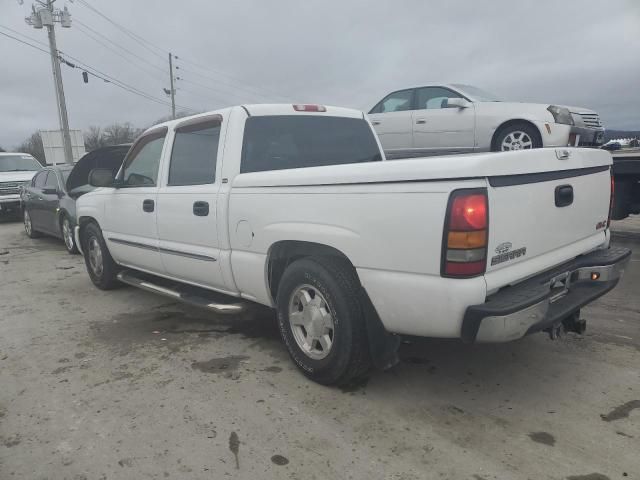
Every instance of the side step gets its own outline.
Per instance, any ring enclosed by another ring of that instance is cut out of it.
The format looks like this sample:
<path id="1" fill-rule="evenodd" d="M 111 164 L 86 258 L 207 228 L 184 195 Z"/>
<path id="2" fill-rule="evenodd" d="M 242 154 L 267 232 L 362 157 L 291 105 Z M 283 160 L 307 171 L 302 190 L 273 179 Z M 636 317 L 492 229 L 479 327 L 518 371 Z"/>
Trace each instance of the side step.
<path id="1" fill-rule="evenodd" d="M 124 270 L 117 275 L 118 280 L 124 283 L 135 287 L 171 298 L 192 305 L 210 310 L 220 314 L 236 314 L 244 311 L 246 307 L 246 303 L 238 300 L 237 298 L 228 296 L 198 287 L 192 286 L 131 270 Z"/>

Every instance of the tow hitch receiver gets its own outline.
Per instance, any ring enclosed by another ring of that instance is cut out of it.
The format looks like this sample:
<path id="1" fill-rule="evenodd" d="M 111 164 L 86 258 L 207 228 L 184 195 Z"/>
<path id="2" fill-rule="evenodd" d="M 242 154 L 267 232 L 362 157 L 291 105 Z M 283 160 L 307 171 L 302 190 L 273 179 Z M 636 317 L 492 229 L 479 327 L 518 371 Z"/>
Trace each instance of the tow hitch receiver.
<path id="1" fill-rule="evenodd" d="M 586 320 L 580 318 L 580 310 L 578 310 L 561 321 L 544 330 L 544 331 L 548 333 L 551 340 L 557 339 L 567 332 L 573 332 L 582 335 L 586 330 Z"/>

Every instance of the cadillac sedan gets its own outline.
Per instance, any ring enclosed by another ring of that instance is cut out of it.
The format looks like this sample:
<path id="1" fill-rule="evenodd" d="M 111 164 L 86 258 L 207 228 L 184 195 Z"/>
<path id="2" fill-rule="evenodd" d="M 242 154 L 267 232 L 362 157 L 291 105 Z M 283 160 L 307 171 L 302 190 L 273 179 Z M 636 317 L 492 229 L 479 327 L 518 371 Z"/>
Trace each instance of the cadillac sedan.
<path id="1" fill-rule="evenodd" d="M 389 94 L 369 111 L 369 118 L 380 139 L 387 158 L 395 158 L 488 151 L 507 151 L 547 147 L 580 146 L 600 146 L 604 140 L 604 131 L 597 113 L 586 108 L 544 104 L 503 102 L 493 95 L 473 86 L 457 84 L 434 84 L 421 87 L 400 90 Z"/>

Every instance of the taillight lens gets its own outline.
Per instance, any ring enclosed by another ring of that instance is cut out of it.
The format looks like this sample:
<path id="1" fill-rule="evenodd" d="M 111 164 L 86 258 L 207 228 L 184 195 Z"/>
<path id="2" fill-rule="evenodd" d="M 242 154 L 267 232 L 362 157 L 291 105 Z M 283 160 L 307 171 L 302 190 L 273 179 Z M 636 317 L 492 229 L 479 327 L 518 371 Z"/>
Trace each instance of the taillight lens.
<path id="1" fill-rule="evenodd" d="M 610 226 L 614 203 L 615 197 L 615 183 L 614 179 L 613 172 L 611 172 L 611 180 L 610 199 L 609 214 L 607 222 L 607 228 L 611 227 Z"/>
<path id="2" fill-rule="evenodd" d="M 449 199 L 443 241 L 442 263 L 441 276 L 462 278 L 480 275 L 485 273 L 488 237 L 488 202 L 486 189 L 465 189 L 454 191 Z"/>

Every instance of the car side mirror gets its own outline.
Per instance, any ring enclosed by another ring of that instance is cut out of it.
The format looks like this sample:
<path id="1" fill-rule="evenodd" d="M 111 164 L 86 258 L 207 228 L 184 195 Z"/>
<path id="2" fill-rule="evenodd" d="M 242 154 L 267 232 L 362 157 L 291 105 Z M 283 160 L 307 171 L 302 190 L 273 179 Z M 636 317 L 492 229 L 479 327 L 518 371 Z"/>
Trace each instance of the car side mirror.
<path id="1" fill-rule="evenodd" d="M 88 180 L 90 185 L 96 187 L 116 187 L 115 177 L 111 169 L 96 168 L 91 170 L 89 174 Z"/>
<path id="2" fill-rule="evenodd" d="M 463 98 L 448 98 L 446 102 L 446 104 L 445 108 L 467 108 L 470 106 L 470 102 Z"/>
<path id="3" fill-rule="evenodd" d="M 53 195 L 58 193 L 57 189 L 52 187 L 47 187 L 49 188 L 44 188 L 42 189 L 42 193 L 45 195 Z"/>

